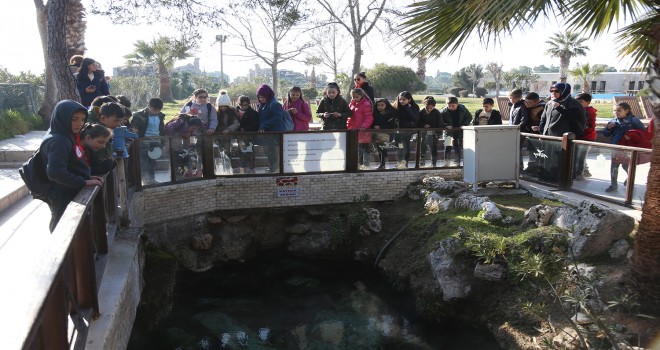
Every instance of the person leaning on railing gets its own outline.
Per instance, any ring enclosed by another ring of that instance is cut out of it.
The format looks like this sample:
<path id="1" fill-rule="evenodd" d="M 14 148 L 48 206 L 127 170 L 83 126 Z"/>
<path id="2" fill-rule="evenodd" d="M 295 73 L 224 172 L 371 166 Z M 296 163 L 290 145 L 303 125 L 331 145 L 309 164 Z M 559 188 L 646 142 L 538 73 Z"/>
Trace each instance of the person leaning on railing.
<path id="1" fill-rule="evenodd" d="M 257 91 L 259 122 L 260 120 L 259 131 L 261 133 L 271 131 L 285 131 L 284 116 L 284 111 L 282 106 L 275 96 L 274 91 L 266 84 L 261 84 Z M 263 147 L 268 160 L 269 172 L 274 173 L 278 171 L 279 167 L 279 139 L 277 135 L 264 135 L 259 138 L 259 142 Z"/>

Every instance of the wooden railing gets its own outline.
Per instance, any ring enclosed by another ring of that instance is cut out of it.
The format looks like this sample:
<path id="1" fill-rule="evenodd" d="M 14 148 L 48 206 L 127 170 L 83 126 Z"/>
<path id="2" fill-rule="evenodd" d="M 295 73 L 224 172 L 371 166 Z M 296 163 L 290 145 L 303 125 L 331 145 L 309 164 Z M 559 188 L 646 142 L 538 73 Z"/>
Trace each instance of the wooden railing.
<path id="1" fill-rule="evenodd" d="M 42 252 L 24 252 L 32 258 L 28 264 L 17 264 L 17 266 L 3 266 L 0 278 L 3 282 L 3 292 L 0 302 L 1 337 L 2 349 L 83 349 L 89 322 L 99 317 L 98 287 L 101 281 L 96 271 L 97 263 L 108 251 L 108 227 L 118 222 L 115 198 L 115 171 L 107 175 L 103 187 L 84 187 L 68 206 L 54 231 L 48 237 L 48 241 Z"/>

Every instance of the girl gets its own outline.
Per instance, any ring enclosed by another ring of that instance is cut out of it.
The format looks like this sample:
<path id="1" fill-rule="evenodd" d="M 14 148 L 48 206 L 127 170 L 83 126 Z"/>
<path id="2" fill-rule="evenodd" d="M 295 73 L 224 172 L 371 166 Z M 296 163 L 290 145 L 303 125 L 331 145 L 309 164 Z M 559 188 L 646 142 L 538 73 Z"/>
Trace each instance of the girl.
<path id="1" fill-rule="evenodd" d="M 374 123 L 373 125 L 374 129 L 394 129 L 398 128 L 397 120 L 397 112 L 386 98 L 381 98 L 376 101 L 376 112 L 374 115 Z M 380 162 L 378 169 L 385 169 L 388 158 L 388 154 L 389 140 L 390 142 L 392 133 L 384 133 L 387 137 L 386 142 L 376 145 L 379 152 Z"/>
<path id="2" fill-rule="evenodd" d="M 80 134 L 87 116 L 87 109 L 77 102 L 69 100 L 62 100 L 55 106 L 51 118 L 50 127 L 40 146 L 40 153 L 46 169 L 46 173 L 51 184 L 50 190 L 47 196 L 49 207 L 52 215 L 49 227 L 50 231 L 54 230 L 69 203 L 84 186 L 102 186 L 103 178 L 91 175 L 90 167 L 80 140 Z"/>
<path id="3" fill-rule="evenodd" d="M 221 89 L 220 94 L 216 100 L 217 111 L 218 125 L 216 129 L 217 131 L 221 131 L 225 135 L 231 132 L 235 131 L 239 129 L 238 114 L 237 110 L 231 105 L 231 101 L 226 91 Z"/>
<path id="4" fill-rule="evenodd" d="M 288 111 L 292 117 L 294 123 L 294 127 L 293 131 L 309 131 L 309 123 L 311 119 L 311 110 L 308 104 L 302 99 L 302 91 L 300 87 L 294 86 L 288 91 L 288 97 L 283 106 L 283 109 Z"/>
<path id="5" fill-rule="evenodd" d="M 355 129 L 362 130 L 370 128 L 373 122 L 373 111 L 372 102 L 363 90 L 358 88 L 351 91 L 352 97 L 349 107 L 352 112 L 351 116 L 348 120 L 347 125 L 347 129 L 351 130 Z M 369 159 L 371 155 L 369 151 L 371 140 L 371 133 L 365 132 L 360 132 L 358 135 L 359 150 L 358 157 L 359 170 L 365 170 L 369 169 Z"/>
<path id="6" fill-rule="evenodd" d="M 323 92 L 324 97 L 319 104 L 317 110 L 317 116 L 323 121 L 323 130 L 342 130 L 346 129 L 346 119 L 351 116 L 351 111 L 345 99 L 340 94 L 340 89 L 337 83 L 333 82 L 329 82 Z"/>
<path id="7" fill-rule="evenodd" d="M 81 142 L 84 147 L 86 157 L 89 161 L 91 171 L 91 175 L 103 175 L 109 172 L 114 168 L 115 164 L 113 159 L 100 160 L 95 154 L 95 152 L 105 149 L 106 146 L 112 135 L 111 130 L 102 124 L 87 124 L 81 133 Z"/>
<path id="8" fill-rule="evenodd" d="M 268 131 L 285 131 L 284 116 L 284 109 L 277 99 L 273 90 L 266 84 L 261 84 L 257 91 L 259 122 L 260 123 L 258 132 L 262 133 Z M 268 171 L 271 173 L 279 172 L 279 139 L 278 135 L 264 135 L 259 142 L 263 147 L 267 157 L 269 167 Z"/>
<path id="9" fill-rule="evenodd" d="M 407 91 L 403 91 L 398 96 L 397 100 L 393 106 L 397 111 L 398 124 L 400 129 L 411 128 L 417 128 L 419 111 L 420 109 L 413 99 L 411 93 Z M 395 137 L 398 147 L 398 160 L 397 169 L 407 169 L 410 155 L 410 146 L 411 138 L 414 132 L 410 132 L 400 131 Z"/>
<path id="10" fill-rule="evenodd" d="M 642 122 L 636 117 L 632 115 L 630 105 L 625 102 L 620 102 L 614 109 L 615 118 L 611 119 L 606 126 L 604 130 L 603 135 L 607 137 L 611 137 L 610 144 L 623 144 L 628 146 L 641 147 L 651 146 L 648 142 L 648 133 Z M 629 162 L 627 154 L 618 154 L 615 151 L 612 156 L 611 167 L 611 185 L 604 191 L 609 192 L 617 191 L 618 187 L 617 181 L 619 165 L 621 165 L 625 172 L 628 173 L 628 166 Z M 639 133 L 638 137 L 631 137 L 635 133 Z M 624 186 L 628 183 L 626 179 Z"/>
<path id="11" fill-rule="evenodd" d="M 212 135 L 215 131 L 218 124 L 218 119 L 216 110 L 211 103 L 208 102 L 209 95 L 205 89 L 196 89 L 190 99 L 182 108 L 179 113 L 186 114 L 200 118 L 203 124 L 203 129 L 208 135 Z"/>
<path id="12" fill-rule="evenodd" d="M 251 102 L 248 96 L 239 96 L 239 130 L 243 132 L 254 132 L 259 130 L 259 115 L 251 106 Z M 240 160 L 240 164 L 239 173 L 254 173 L 255 158 L 254 151 L 254 138 L 252 134 L 239 139 L 239 145 L 241 145 Z"/>
<path id="13" fill-rule="evenodd" d="M 367 77 L 365 73 L 366 72 L 361 72 L 359 73 L 358 73 L 354 76 L 355 88 L 359 88 L 363 90 L 370 99 L 372 101 L 374 101 L 375 95 L 373 87 L 367 82 Z"/>
<path id="14" fill-rule="evenodd" d="M 81 97 L 81 102 L 85 107 L 89 107 L 94 99 L 99 96 L 109 95 L 109 89 L 103 71 L 98 68 L 97 62 L 93 59 L 88 57 L 83 59 L 76 75 L 75 76 L 78 90 Z"/>

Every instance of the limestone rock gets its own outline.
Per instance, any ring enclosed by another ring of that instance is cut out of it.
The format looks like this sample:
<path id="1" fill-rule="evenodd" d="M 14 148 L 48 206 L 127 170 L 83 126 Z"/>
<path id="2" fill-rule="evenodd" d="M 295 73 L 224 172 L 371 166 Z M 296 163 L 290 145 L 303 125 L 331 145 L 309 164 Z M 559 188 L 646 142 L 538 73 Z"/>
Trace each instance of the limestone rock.
<path id="1" fill-rule="evenodd" d="M 207 223 L 210 225 L 219 225 L 223 223 L 223 221 L 222 217 L 218 216 L 210 216 L 208 217 L 207 218 Z"/>
<path id="2" fill-rule="evenodd" d="M 199 251 L 205 250 L 209 250 L 210 249 L 212 245 L 213 237 L 212 235 L 207 233 L 208 234 L 202 234 L 193 236 L 192 243 L 192 248 Z"/>
<path id="3" fill-rule="evenodd" d="M 244 261 L 253 253 L 255 249 L 253 236 L 248 228 L 231 226 L 227 225 L 219 232 L 220 237 L 219 241 L 221 249 L 220 251 L 220 255 L 224 260 L 233 261 Z"/>
<path id="4" fill-rule="evenodd" d="M 410 199 L 414 200 L 418 200 L 422 198 L 422 193 L 420 192 L 424 189 L 424 185 L 411 185 L 407 187 L 407 194 Z"/>
<path id="5" fill-rule="evenodd" d="M 627 257 L 628 252 L 630 248 L 630 244 L 625 239 L 621 239 L 617 241 L 616 241 L 608 251 L 609 254 L 612 259 L 621 259 Z"/>
<path id="6" fill-rule="evenodd" d="M 552 224 L 572 233 L 572 240 L 570 246 L 572 248 L 575 259 L 580 259 L 597 256 L 609 250 L 612 244 L 617 241 L 628 237 L 634 226 L 634 219 L 618 211 L 590 201 L 582 201 L 576 209 L 565 207 L 559 208 L 556 212 L 551 221 Z"/>
<path id="7" fill-rule="evenodd" d="M 429 213 L 436 213 L 440 211 L 440 202 L 442 201 L 442 197 L 436 192 L 431 192 L 427 197 L 425 202 L 424 207 Z"/>
<path id="8" fill-rule="evenodd" d="M 474 277 L 481 280 L 492 281 L 499 281 L 504 279 L 506 272 L 506 268 L 499 264 L 484 264 L 480 263 L 475 266 L 474 273 Z"/>
<path id="9" fill-rule="evenodd" d="M 295 234 L 303 234 L 309 231 L 310 229 L 310 225 L 301 223 L 298 223 L 291 226 L 289 226 L 284 230 L 288 233 Z"/>
<path id="10" fill-rule="evenodd" d="M 558 348 L 570 350 L 576 350 L 580 348 L 580 344 L 579 339 L 575 330 L 569 327 L 565 327 L 563 330 L 559 331 L 559 334 L 553 338 L 552 343 Z"/>
<path id="11" fill-rule="evenodd" d="M 481 204 L 489 201 L 489 197 L 483 197 L 477 196 L 473 194 L 468 193 L 464 193 L 459 195 L 456 199 L 454 203 L 455 207 L 461 209 L 467 209 L 474 210 L 478 211 L 482 209 Z"/>
<path id="12" fill-rule="evenodd" d="M 248 217 L 248 215 L 233 215 L 235 216 L 230 216 L 223 218 L 229 223 L 237 223 L 241 221 L 242 221 Z"/>
<path id="13" fill-rule="evenodd" d="M 532 223 L 538 227 L 545 226 L 549 225 L 550 221 L 555 213 L 555 208 L 545 205 L 536 205 L 528 209 L 525 213 L 525 222 Z"/>
<path id="14" fill-rule="evenodd" d="M 490 202 L 483 202 L 481 205 L 481 209 L 484 210 L 483 216 L 482 216 L 484 220 L 491 221 L 498 221 L 502 219 L 502 215 L 495 203 L 488 201 Z"/>
<path id="15" fill-rule="evenodd" d="M 466 187 L 465 183 L 461 181 L 448 180 L 448 181 L 441 177 L 433 176 L 427 176 L 422 181 L 426 187 L 443 195 L 448 195 L 453 193 L 458 190 Z"/>
<path id="16" fill-rule="evenodd" d="M 293 235 L 289 237 L 287 250 L 292 253 L 304 256 L 312 256 L 316 257 L 328 255 L 335 252 L 338 249 L 340 242 L 337 238 L 337 233 L 333 231 L 330 223 L 326 223 L 316 225 L 308 232 L 304 235 Z"/>
<path id="17" fill-rule="evenodd" d="M 366 227 L 369 231 L 373 232 L 378 233 L 382 231 L 382 222 L 380 218 L 380 213 L 378 209 L 372 208 L 363 208 L 367 215 Z"/>
<path id="18" fill-rule="evenodd" d="M 443 240 L 438 243 L 438 248 L 428 254 L 432 271 L 437 283 L 443 292 L 443 301 L 449 301 L 466 298 L 470 293 L 472 289 L 473 275 L 473 268 L 459 256 L 460 252 L 461 244 L 458 239 L 451 237 Z"/>

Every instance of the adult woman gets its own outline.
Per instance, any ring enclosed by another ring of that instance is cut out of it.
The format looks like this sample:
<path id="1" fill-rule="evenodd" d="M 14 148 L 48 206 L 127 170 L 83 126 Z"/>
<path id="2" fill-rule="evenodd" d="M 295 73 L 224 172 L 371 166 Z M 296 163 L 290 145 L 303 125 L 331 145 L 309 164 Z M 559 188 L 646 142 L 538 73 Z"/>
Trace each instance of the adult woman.
<path id="1" fill-rule="evenodd" d="M 99 69 L 97 63 L 94 59 L 88 57 L 83 59 L 78 70 L 78 72 L 75 76 L 78 90 L 81 97 L 82 106 L 89 107 L 96 96 L 104 96 L 110 94 L 108 86 L 103 71 Z"/>
<path id="2" fill-rule="evenodd" d="M 376 100 L 375 99 L 375 95 L 373 87 L 367 82 L 366 72 L 360 72 L 355 75 L 354 78 L 355 85 L 354 88 L 358 88 L 363 90 L 370 99 L 372 101 Z"/>
<path id="3" fill-rule="evenodd" d="M 261 84 L 257 91 L 259 122 L 259 132 L 262 133 L 268 131 L 285 131 L 284 116 L 284 111 L 282 106 L 276 98 L 273 90 L 266 84 Z M 279 144 L 277 135 L 263 135 L 258 141 L 263 147 L 267 157 L 269 167 L 268 171 L 271 173 L 277 172 L 279 168 Z"/>

